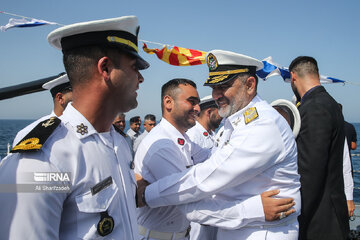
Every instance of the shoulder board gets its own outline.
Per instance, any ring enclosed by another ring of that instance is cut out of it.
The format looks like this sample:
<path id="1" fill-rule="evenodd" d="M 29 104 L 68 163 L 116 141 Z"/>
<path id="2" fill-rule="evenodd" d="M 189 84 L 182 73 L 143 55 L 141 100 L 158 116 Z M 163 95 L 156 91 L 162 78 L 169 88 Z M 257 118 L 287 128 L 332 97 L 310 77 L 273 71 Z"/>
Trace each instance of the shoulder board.
<path id="1" fill-rule="evenodd" d="M 244 113 L 245 124 L 247 124 L 258 118 L 258 116 L 259 116 L 257 112 L 256 107 L 250 107 L 252 108 L 248 108 Z"/>
<path id="2" fill-rule="evenodd" d="M 10 152 L 12 153 L 25 152 L 33 152 L 37 151 L 42 148 L 43 145 L 49 137 L 54 131 L 57 128 L 61 121 L 58 117 L 52 117 L 48 119 L 41 122 L 26 135 L 17 145 L 12 148 Z"/>

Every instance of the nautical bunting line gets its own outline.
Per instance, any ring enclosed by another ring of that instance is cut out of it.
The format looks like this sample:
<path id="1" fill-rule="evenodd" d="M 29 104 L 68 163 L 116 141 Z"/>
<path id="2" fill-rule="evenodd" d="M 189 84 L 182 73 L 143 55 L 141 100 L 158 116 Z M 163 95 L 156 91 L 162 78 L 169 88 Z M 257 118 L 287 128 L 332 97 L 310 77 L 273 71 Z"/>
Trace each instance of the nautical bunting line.
<path id="1" fill-rule="evenodd" d="M 184 48 L 179 47 L 175 46 L 170 49 L 168 49 L 166 45 L 161 49 L 153 48 L 155 49 L 149 49 L 145 43 L 143 43 L 143 49 L 146 53 L 153 54 L 155 53 L 159 59 L 169 64 L 176 66 L 187 66 L 200 65 L 206 63 L 205 58 L 206 52 L 202 51 Z"/>
<path id="2" fill-rule="evenodd" d="M 274 76 L 281 76 L 285 82 L 291 82 L 291 75 L 288 68 L 280 66 L 280 65 L 274 62 L 273 61 L 271 56 L 267 58 L 266 58 L 262 61 L 264 65 L 264 68 L 258 71 L 257 72 L 258 77 L 262 78 L 263 80 L 267 80 L 269 77 Z M 320 75 L 320 82 L 321 84 L 334 83 L 341 83 L 345 84 L 345 81 L 340 79 L 335 78 L 323 75 Z"/>
<path id="3" fill-rule="evenodd" d="M 2 11 L 0 11 L 0 13 L 21 18 L 22 19 L 10 18 L 8 24 L 4 25 L 5 26 L 0 26 L 0 31 L 4 31 L 3 32 L 11 28 L 19 27 L 20 28 L 29 27 L 33 27 L 45 25 L 56 25 L 63 26 L 65 25 L 54 22 L 51 22 L 30 17 L 23 16 L 15 14 Z"/>
<path id="4" fill-rule="evenodd" d="M 153 54 L 155 53 L 159 59 L 169 64 L 176 66 L 189 66 L 205 64 L 206 62 L 205 57 L 207 53 L 203 51 L 185 48 L 144 40 L 139 40 L 143 42 L 143 49 L 146 53 Z M 54 25 L 65 26 L 59 23 L 46 21 L 2 11 L 0 13 L 21 18 L 21 19 L 10 18 L 9 23 L 3 26 L 0 26 L 0 31 L 5 31 L 11 28 L 19 27 L 18 28 L 42 26 L 43 25 Z M 264 65 L 263 69 L 257 71 L 258 78 L 265 80 L 272 76 L 281 76 L 285 82 L 291 82 L 291 76 L 288 68 L 281 66 L 273 61 L 271 56 L 262 61 Z M 353 83 L 339 79 L 327 76 L 320 75 L 320 83 L 348 83 L 356 85 L 360 85 L 357 83 Z M 164 47 L 161 49 L 154 48 L 150 50 L 145 43 L 145 42 L 160 45 Z"/>

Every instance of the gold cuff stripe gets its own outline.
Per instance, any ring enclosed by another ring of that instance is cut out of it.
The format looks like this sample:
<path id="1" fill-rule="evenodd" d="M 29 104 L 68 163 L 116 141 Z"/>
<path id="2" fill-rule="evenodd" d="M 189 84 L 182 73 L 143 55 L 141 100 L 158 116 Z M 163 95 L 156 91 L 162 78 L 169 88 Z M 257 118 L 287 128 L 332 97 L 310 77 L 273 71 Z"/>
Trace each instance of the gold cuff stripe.
<path id="1" fill-rule="evenodd" d="M 231 70 L 224 71 L 214 72 L 209 72 L 209 76 L 223 75 L 227 75 L 240 73 L 249 72 L 249 69 L 247 68 L 243 69 Z"/>
<path id="2" fill-rule="evenodd" d="M 138 52 L 138 48 L 134 43 L 129 40 L 122 38 L 121 38 L 114 36 L 108 36 L 107 38 L 108 42 L 114 42 L 124 44 L 131 47 Z"/>

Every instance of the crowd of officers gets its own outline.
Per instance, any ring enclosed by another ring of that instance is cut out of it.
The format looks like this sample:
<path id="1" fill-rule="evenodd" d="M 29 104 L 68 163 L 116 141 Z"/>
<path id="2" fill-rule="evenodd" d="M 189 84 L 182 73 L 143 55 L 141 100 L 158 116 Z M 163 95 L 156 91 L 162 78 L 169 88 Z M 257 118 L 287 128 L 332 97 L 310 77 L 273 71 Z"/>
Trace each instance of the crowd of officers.
<path id="1" fill-rule="evenodd" d="M 63 60 L 66 73 L 47 86 L 54 98 L 54 111 L 20 132 L 14 141 L 12 152 L 1 161 L 0 172 L 1 193 L 0 200 L 2 221 L 0 235 L 2 239 L 177 239 L 347 239 L 349 231 L 349 216 L 343 182 L 344 119 L 338 104 L 320 84 L 317 62 L 313 57 L 301 56 L 293 60 L 289 67 L 292 89 L 297 99 L 301 122 L 300 131 L 294 135 L 294 112 L 287 110 L 288 120 L 257 94 L 258 77 L 255 72 L 263 67 L 262 62 L 254 58 L 233 52 L 218 50 L 209 51 L 206 58 L 210 74 L 204 84 L 212 89 L 212 95 L 200 99 L 197 90 L 198 86 L 191 79 L 175 78 L 161 86 L 161 100 L 162 117 L 158 124 L 154 115 L 149 114 L 144 117 L 144 132 L 140 133 L 141 120 L 138 116 L 130 118 L 130 129 L 125 133 L 125 113 L 137 107 L 137 90 L 144 79 L 140 71 L 150 66 L 137 52 L 139 28 L 135 15 L 116 18 L 72 24 L 55 30 L 48 35 L 49 43 L 63 52 Z"/>

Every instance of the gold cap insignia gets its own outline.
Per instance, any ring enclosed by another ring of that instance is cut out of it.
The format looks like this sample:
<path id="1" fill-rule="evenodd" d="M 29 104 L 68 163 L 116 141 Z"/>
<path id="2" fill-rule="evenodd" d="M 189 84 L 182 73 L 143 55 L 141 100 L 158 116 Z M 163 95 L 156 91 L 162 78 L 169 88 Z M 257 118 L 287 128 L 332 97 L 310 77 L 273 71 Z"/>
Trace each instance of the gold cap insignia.
<path id="1" fill-rule="evenodd" d="M 245 124 L 247 124 L 256 119 L 257 117 L 258 119 L 258 114 L 256 108 L 257 107 L 252 107 L 248 109 L 244 112 Z"/>
<path id="2" fill-rule="evenodd" d="M 207 57 L 207 64 L 209 68 L 210 71 L 216 70 L 216 69 L 218 66 L 218 62 L 216 58 L 213 54 L 210 53 Z"/>

